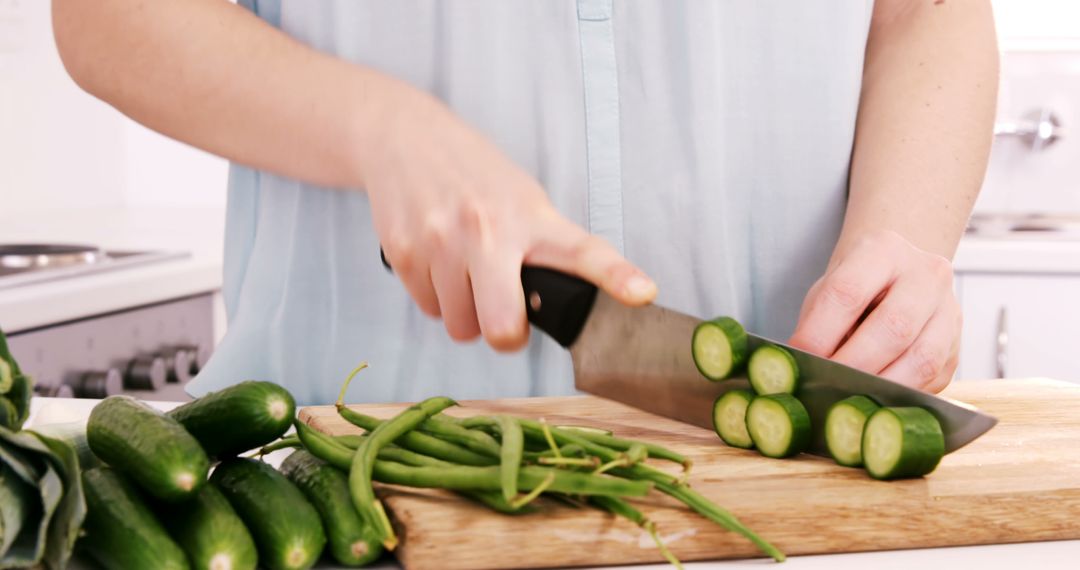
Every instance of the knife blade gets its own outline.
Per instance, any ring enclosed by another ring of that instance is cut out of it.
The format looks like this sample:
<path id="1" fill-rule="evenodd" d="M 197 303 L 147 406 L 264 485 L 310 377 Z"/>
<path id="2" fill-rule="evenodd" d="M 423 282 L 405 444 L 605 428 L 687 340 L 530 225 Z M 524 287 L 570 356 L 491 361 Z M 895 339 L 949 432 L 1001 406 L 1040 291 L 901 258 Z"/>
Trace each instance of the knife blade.
<path id="1" fill-rule="evenodd" d="M 529 320 L 571 351 L 576 389 L 614 400 L 646 411 L 711 430 L 713 401 L 727 390 L 750 387 L 743 374 L 721 382 L 709 381 L 698 372 L 691 354 L 692 331 L 702 319 L 656 305 L 628 308 L 581 279 L 546 269 L 524 268 L 522 274 Z M 946 452 L 955 451 L 995 426 L 996 419 L 968 405 L 908 387 L 757 335 L 748 334 L 750 351 L 764 344 L 780 345 L 791 353 L 799 367 L 801 381 L 796 397 L 807 407 L 814 431 L 810 452 L 827 456 L 823 426 L 829 406 L 850 395 L 865 394 L 885 406 L 921 406 L 932 412 L 940 421 L 945 437 Z"/>

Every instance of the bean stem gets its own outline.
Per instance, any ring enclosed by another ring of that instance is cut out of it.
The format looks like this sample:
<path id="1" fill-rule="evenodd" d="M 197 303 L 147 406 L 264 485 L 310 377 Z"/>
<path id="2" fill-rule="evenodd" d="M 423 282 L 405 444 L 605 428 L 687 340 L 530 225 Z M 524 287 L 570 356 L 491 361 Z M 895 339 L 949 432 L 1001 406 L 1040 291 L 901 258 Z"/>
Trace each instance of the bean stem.
<path id="1" fill-rule="evenodd" d="M 677 569 L 682 570 L 683 566 L 676 556 L 666 547 L 658 533 L 655 523 L 638 510 L 622 499 L 610 497 L 590 497 L 589 502 L 615 515 L 620 516 L 629 520 L 649 533 L 664 558 Z"/>
<path id="2" fill-rule="evenodd" d="M 300 447 L 301 445 L 300 441 L 297 436 L 287 436 L 264 446 L 258 450 L 257 456 L 264 456 L 275 451 L 282 449 Z"/>
<path id="3" fill-rule="evenodd" d="M 542 417 L 539 422 L 541 428 L 545 439 L 550 449 L 556 458 L 560 458 L 562 457 L 560 449 L 556 444 L 553 436 L 550 427 Z"/>
<path id="4" fill-rule="evenodd" d="M 598 465 L 598 459 L 594 457 L 583 458 L 561 457 L 540 457 L 537 462 L 542 465 L 563 466 L 577 466 L 591 468 L 596 468 Z"/>
<path id="5" fill-rule="evenodd" d="M 682 502 L 698 513 L 727 529 L 745 537 L 760 548 L 763 552 L 778 562 L 783 562 L 786 557 L 779 549 L 759 536 L 739 521 L 735 516 L 685 485 L 673 485 L 666 483 L 657 483 L 656 487 L 666 494 Z"/>
<path id="6" fill-rule="evenodd" d="M 548 475 L 541 483 L 525 495 L 515 500 L 510 501 L 510 505 L 515 509 L 520 509 L 528 504 L 549 488 L 554 483 L 555 477 L 555 472 L 551 471 Z"/>

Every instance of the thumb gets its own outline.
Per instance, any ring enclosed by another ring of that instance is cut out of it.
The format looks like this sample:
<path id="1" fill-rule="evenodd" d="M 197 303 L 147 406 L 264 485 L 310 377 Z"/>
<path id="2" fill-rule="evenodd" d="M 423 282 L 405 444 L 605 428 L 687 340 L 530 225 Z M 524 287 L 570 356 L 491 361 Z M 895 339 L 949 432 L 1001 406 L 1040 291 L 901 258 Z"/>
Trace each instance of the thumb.
<path id="1" fill-rule="evenodd" d="M 657 296 L 657 286 L 643 271 L 629 262 L 603 238 L 593 235 L 564 218 L 559 217 L 555 221 L 545 224 L 524 260 L 525 264 L 547 267 L 577 276 L 592 283 L 612 297 L 625 304 L 633 306 L 648 304 Z"/>

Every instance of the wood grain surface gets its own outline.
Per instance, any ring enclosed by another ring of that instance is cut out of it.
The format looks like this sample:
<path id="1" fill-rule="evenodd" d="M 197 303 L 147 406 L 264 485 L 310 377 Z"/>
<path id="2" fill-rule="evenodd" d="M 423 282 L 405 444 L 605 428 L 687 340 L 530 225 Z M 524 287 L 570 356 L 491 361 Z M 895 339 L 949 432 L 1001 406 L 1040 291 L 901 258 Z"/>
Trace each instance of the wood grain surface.
<path id="1" fill-rule="evenodd" d="M 695 489 L 726 508 L 789 555 L 848 552 L 1065 539 L 1080 539 L 1080 386 L 1046 379 L 955 382 L 945 395 L 974 405 L 999 418 L 999 425 L 972 444 L 947 456 L 935 472 L 923 479 L 879 483 L 867 477 L 862 470 L 839 467 L 827 459 L 805 455 L 789 460 L 770 460 L 753 452 L 726 447 L 712 432 L 652 415 L 614 402 L 592 397 L 538 398 L 464 402 L 448 412 L 457 416 L 499 413 L 545 419 L 554 424 L 589 425 L 613 430 L 616 435 L 661 443 L 694 459 L 690 483 Z M 473 569 L 607 565 L 663 561 L 648 535 L 630 523 L 590 509 L 576 509 L 550 500 L 541 502 L 539 513 L 513 516 L 500 515 L 446 492 L 383 486 L 379 489 L 403 539 L 395 553 L 406 569 Z M 655 521 L 670 549 L 684 561 L 761 556 L 748 541 L 711 523 L 656 491 L 653 497 L 633 502 Z M 331 435 L 360 432 L 340 418 L 331 406 L 301 409 L 300 419 Z M 389 418 L 404 404 L 354 406 L 358 411 Z"/>

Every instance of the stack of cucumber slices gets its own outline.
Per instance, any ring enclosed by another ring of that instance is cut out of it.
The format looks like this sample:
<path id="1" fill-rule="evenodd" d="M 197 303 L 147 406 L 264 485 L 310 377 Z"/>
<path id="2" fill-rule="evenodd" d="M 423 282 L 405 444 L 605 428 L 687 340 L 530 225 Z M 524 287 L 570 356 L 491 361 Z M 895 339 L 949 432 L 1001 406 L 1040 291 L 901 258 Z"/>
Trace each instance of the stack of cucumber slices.
<path id="1" fill-rule="evenodd" d="M 797 362 L 785 348 L 773 345 L 761 345 L 750 354 L 746 332 L 736 320 L 728 316 L 700 323 L 693 334 L 692 351 L 696 365 L 706 379 L 717 382 L 730 378 L 744 369 L 752 390 L 733 389 L 726 392 L 713 403 L 713 422 L 716 433 L 729 446 L 745 449 L 756 449 L 764 456 L 776 458 L 792 457 L 808 449 L 813 434 L 810 416 L 798 396 L 800 375 Z M 937 418 L 927 410 L 917 407 L 882 407 L 868 396 L 855 395 L 835 403 L 827 412 L 824 429 L 828 451 L 838 464 L 851 467 L 864 467 L 870 476 L 883 480 L 924 476 L 933 471 L 944 455 L 944 436 Z"/>

